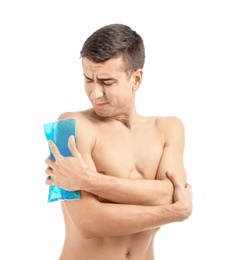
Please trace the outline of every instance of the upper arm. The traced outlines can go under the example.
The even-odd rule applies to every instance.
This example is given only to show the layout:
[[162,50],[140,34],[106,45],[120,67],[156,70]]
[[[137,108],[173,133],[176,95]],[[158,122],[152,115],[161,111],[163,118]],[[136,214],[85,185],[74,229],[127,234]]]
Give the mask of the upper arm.
[[162,156],[158,167],[156,179],[162,180],[166,179],[166,172],[172,172],[177,175],[180,180],[185,184],[186,182],[186,174],[183,159],[184,153],[185,139],[184,126],[182,122],[179,118],[175,117],[170,117],[165,119],[164,126],[165,138],[165,142]]
[[58,119],[75,118],[76,122],[76,130],[77,148],[81,154],[83,158],[86,163],[91,169],[96,170],[96,167],[92,158],[92,150],[96,141],[96,132],[94,127],[92,123],[84,116],[80,113],[71,112],[68,112],[61,114]]
[[[94,128],[91,122],[83,116],[77,113],[72,112],[62,113],[58,119],[75,118],[76,120],[76,130],[77,148],[81,154],[82,157],[85,162],[91,169],[96,171],[96,167],[93,160],[91,153],[94,145],[96,136]],[[64,214],[66,214],[66,218],[70,220],[74,225],[79,226],[83,223],[82,219],[87,216],[89,211],[98,206],[99,206],[99,202],[97,196],[91,194],[84,191],[80,191],[81,195],[79,200],[72,201],[70,200],[62,202],[62,206]]]

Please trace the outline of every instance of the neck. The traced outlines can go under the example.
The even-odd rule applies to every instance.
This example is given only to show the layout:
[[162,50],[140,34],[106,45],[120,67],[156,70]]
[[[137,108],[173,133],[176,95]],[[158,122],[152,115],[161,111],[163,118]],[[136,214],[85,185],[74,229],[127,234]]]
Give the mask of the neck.
[[134,130],[138,124],[140,120],[140,116],[138,115],[136,111],[135,111],[132,113],[126,114],[117,116],[111,120],[115,120],[120,122],[126,126],[129,130]]

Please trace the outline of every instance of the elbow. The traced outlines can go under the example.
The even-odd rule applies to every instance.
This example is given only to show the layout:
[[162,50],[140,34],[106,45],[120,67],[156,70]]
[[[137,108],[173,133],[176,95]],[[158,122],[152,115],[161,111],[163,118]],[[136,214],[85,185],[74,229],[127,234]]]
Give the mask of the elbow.
[[83,238],[86,239],[98,238],[99,237],[98,234],[97,228],[98,228],[97,224],[96,226],[94,221],[87,217],[85,220],[81,221],[80,226],[79,224],[78,229]]
[[[100,209],[99,211],[98,206],[96,210],[93,210],[91,209],[86,212],[81,216],[79,221],[77,223],[76,227],[78,231],[84,239],[88,239],[104,237],[101,231],[100,214],[99,215]],[[92,213],[95,212],[96,212],[96,214]]]
[[80,207],[72,207],[73,204],[69,203],[65,200],[62,204],[62,208],[65,218],[65,224],[67,229],[74,234],[79,234],[82,238],[87,239],[102,237],[101,230],[101,220],[103,220],[103,210],[102,205],[99,201],[94,199],[91,197],[85,197],[80,201]]
[[90,239],[95,238],[95,237],[91,231],[85,228],[81,229],[80,228],[80,232],[81,234],[83,239],[87,240]]

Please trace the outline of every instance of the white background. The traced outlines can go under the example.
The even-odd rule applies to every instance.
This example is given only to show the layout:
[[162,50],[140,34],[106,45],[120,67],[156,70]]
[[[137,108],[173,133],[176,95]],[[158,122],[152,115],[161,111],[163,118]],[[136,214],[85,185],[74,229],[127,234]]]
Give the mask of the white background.
[[237,113],[236,95],[237,79],[237,15],[236,1],[225,0],[173,1],[135,1],[129,0],[109,1],[64,1],[60,0],[20,1],[2,0],[0,4],[0,102],[1,124],[0,131],[1,161],[0,196],[1,200],[0,227],[1,248],[0,259],[9,260],[17,259],[32,260],[57,260],[60,253],[64,237],[64,226],[59,203],[47,203],[48,188],[45,184],[45,159],[48,154],[48,149],[42,125],[55,120],[61,112],[87,109],[89,104],[84,93],[83,82],[79,53],[85,39],[96,29],[110,23],[124,23],[132,27],[143,37],[146,48],[146,61],[144,69],[144,81],[137,95],[138,112],[144,115],[176,115],[183,120],[186,131],[185,163],[189,182],[193,185],[194,197],[194,212],[188,221],[168,225],[162,228],[156,237],[155,244],[156,259],[201,260],[220,259],[237,260],[236,243],[236,179],[237,169],[236,165],[237,135],[236,117]]

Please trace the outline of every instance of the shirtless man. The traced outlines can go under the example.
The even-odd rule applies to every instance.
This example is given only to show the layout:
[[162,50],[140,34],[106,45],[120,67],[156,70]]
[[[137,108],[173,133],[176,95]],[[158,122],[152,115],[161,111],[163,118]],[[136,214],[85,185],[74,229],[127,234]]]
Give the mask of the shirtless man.
[[121,24],[111,24],[96,31],[86,40],[82,48],[81,53],[83,72],[85,79],[85,90],[92,105],[90,109],[78,112],[67,112],[60,115],[58,119],[75,118],[77,125],[77,148],[73,137],[69,137],[69,147],[72,153],[72,157],[63,157],[59,152],[55,144],[50,140],[50,145],[56,160],[55,162],[48,157],[46,161],[47,167],[46,172],[48,176],[45,182],[49,185],[57,185],[68,190],[81,190],[81,199],[74,201],[62,201],[61,204],[66,228],[64,245],[61,253],[60,260],[154,260],[153,242],[156,233],[162,225],[186,220],[192,212],[192,188],[186,181],[186,174],[183,162],[184,142],[184,128],[180,119],[176,117],[147,117],[139,115],[136,111],[135,102],[135,94],[142,82],[143,68],[145,57],[144,45],[141,37],[129,27]]

